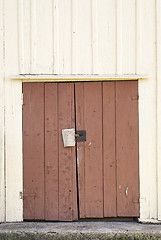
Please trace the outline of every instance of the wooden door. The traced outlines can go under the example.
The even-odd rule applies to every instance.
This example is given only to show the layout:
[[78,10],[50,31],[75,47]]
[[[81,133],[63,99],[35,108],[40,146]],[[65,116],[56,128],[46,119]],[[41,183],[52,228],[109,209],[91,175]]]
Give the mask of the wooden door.
[[[80,218],[98,218],[123,216],[130,217],[139,216],[139,183],[138,150],[138,98],[137,81],[124,82],[109,82],[55,83],[23,83],[24,100],[23,111],[23,148],[24,170],[24,219],[34,219],[62,221],[71,221]],[[67,128],[74,128],[78,130],[86,130],[86,142],[77,142],[76,147],[72,147],[64,148],[62,139],[61,130]]]
[[76,178],[75,148],[64,148],[61,133],[61,128],[75,128],[74,99],[74,84],[40,83],[24,83],[23,86],[24,99],[23,112],[23,154],[24,170],[23,174],[24,178],[24,219],[50,220],[69,221],[77,219],[77,201]]

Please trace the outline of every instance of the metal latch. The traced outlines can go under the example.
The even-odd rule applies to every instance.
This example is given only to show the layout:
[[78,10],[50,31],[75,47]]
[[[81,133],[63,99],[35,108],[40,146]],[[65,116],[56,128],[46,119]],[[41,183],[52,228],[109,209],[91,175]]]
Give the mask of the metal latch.
[[76,132],[75,134],[75,130],[74,128],[72,129],[62,129],[62,135],[63,139],[64,147],[70,147],[75,146],[75,142],[77,141],[78,142],[85,142],[86,140],[86,130],[80,130],[76,131]]
[[76,133],[75,138],[76,136],[76,141],[79,142],[85,142],[86,140],[86,130],[77,130]]

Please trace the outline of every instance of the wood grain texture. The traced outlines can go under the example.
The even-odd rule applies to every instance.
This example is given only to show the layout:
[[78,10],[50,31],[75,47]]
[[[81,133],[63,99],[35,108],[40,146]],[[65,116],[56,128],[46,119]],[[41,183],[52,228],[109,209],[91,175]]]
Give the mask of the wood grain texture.
[[58,100],[57,89],[57,83],[45,83],[45,220],[58,220],[58,209],[59,211],[58,194],[59,187],[58,178],[58,164],[59,166],[58,159],[58,106],[57,108],[58,103],[57,98]]
[[59,88],[58,92],[59,96],[59,220],[62,221],[71,221],[75,219],[77,219],[77,213],[76,204],[72,201],[74,200],[75,202],[76,198],[76,192],[74,184],[76,183],[76,171],[73,172],[73,165],[77,163],[76,162],[75,147],[72,147],[64,148],[63,144],[62,135],[62,129],[64,129],[75,128],[75,124],[74,103],[74,84],[72,83],[59,83]]
[[44,83],[24,83],[23,86],[24,101],[23,110],[23,170],[24,168],[23,175],[23,179],[24,185],[23,189],[24,193],[24,219],[37,219],[44,220]]
[[116,170],[115,149],[115,83],[113,82],[104,82],[103,85],[103,158],[104,170],[103,174],[104,188],[104,217],[116,217]]
[[[85,209],[85,142],[77,142],[77,159],[78,177],[78,184],[79,202],[79,217],[81,218],[85,218],[86,214]],[[75,83],[75,93],[76,99],[75,97],[76,104],[75,102],[76,108],[76,129],[79,130],[85,130],[84,121],[84,83]]]
[[[76,97],[78,93],[80,98],[76,98],[76,100],[77,115],[76,116],[77,126],[81,127],[82,121],[84,122],[83,129],[81,130],[86,130],[87,138],[84,144],[84,171],[82,166],[80,169],[78,164],[79,175],[83,174],[84,176],[78,181],[85,181],[80,184],[84,187],[79,188],[79,193],[81,197],[79,201],[85,201],[79,206],[83,206],[84,212],[81,213],[83,217],[90,218],[98,217],[99,218],[103,217],[103,180],[102,171],[103,173],[102,164],[102,92],[101,83],[82,83],[81,85],[76,83]],[[79,149],[77,153],[78,159],[80,158],[79,162],[81,161],[83,152],[83,148],[81,148],[79,156]],[[83,120],[79,121],[83,115]],[[82,93],[79,94],[79,90]],[[80,145],[78,144],[78,150]],[[82,190],[85,193],[81,193]],[[81,89],[82,87],[83,84],[83,90]],[[81,86],[80,90],[79,89],[80,85]],[[82,116],[82,112],[84,112]]]
[[132,82],[117,82],[116,85],[116,146],[117,168],[117,216],[126,216],[139,217],[139,147],[138,125],[138,84],[137,80]]

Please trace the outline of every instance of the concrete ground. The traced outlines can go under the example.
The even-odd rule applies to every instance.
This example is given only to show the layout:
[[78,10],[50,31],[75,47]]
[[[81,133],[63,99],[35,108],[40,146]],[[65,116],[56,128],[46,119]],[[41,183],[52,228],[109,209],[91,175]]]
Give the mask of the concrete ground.
[[101,222],[103,221],[94,222],[89,222],[33,222],[11,223],[0,223],[0,240],[18,240],[22,239],[27,240],[36,240],[41,239],[39,240],[66,239],[100,239],[124,239],[126,240],[131,239],[135,240],[148,239],[161,239],[161,224],[144,224],[136,222]]

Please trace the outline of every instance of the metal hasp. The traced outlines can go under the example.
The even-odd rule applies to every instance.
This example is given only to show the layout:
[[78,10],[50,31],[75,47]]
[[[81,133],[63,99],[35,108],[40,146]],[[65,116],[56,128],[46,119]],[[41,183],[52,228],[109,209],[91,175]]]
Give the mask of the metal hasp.
[[77,137],[76,135],[76,141],[79,142],[85,142],[86,140],[86,130],[77,130],[76,133]]

